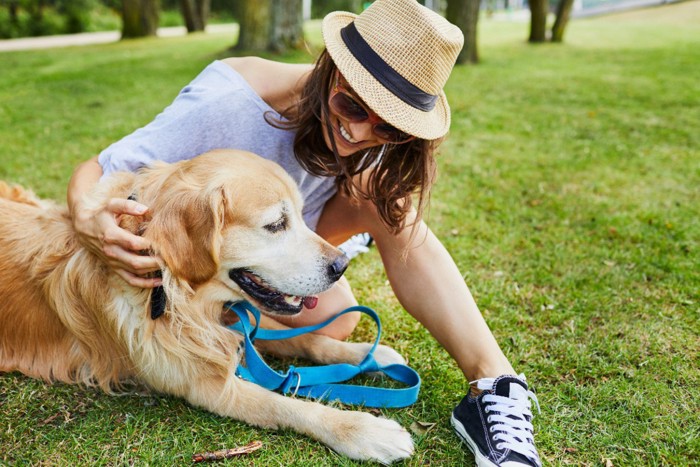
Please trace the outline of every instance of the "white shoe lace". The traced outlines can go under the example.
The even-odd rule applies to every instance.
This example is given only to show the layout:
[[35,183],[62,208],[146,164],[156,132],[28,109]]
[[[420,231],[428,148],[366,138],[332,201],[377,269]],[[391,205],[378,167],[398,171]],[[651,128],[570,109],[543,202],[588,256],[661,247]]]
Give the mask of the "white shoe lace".
[[346,256],[351,259],[357,256],[362,253],[365,253],[369,251],[367,244],[371,238],[368,233],[362,233],[353,236],[338,247]]
[[[539,413],[540,408],[537,398],[533,392],[523,388],[522,392],[514,395],[514,397],[505,397],[492,394],[484,395],[483,400],[486,404],[484,411],[488,414],[487,421],[494,424],[490,427],[493,441],[498,441],[496,448],[500,450],[509,449],[535,461],[539,465],[539,457],[534,444],[533,426],[530,421],[532,417],[530,399],[534,400]],[[476,384],[479,390],[492,390],[495,378],[483,378],[469,384]],[[519,377],[524,380],[524,375]]]

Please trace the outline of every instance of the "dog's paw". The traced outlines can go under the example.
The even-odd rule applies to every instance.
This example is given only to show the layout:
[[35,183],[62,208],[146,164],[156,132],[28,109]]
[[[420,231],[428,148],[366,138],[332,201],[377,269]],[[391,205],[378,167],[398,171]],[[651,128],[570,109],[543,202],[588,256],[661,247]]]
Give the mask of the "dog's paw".
[[380,366],[384,366],[392,364],[406,364],[406,361],[400,354],[390,347],[383,345],[378,345],[375,351],[374,356],[376,361]]
[[[404,358],[397,352],[390,347],[383,345],[378,345],[374,352],[374,359],[380,366],[384,366],[392,364],[405,364],[406,362]],[[370,351],[373,345],[369,343],[352,343],[349,344],[356,354],[355,363],[359,364],[366,356]]]
[[362,412],[343,412],[347,418],[338,424],[334,434],[336,439],[328,444],[334,450],[353,459],[362,460],[373,460],[383,464],[387,464],[410,457],[414,452],[413,442],[410,434],[403,427],[393,420],[378,417]]
[[[374,358],[377,364],[381,367],[393,364],[406,364],[405,359],[397,352],[388,346],[382,345],[378,345],[375,350],[374,354]],[[382,378],[386,375],[378,370],[364,373],[368,376],[377,379]],[[371,348],[371,344],[357,344],[367,347],[364,351],[365,356]]]

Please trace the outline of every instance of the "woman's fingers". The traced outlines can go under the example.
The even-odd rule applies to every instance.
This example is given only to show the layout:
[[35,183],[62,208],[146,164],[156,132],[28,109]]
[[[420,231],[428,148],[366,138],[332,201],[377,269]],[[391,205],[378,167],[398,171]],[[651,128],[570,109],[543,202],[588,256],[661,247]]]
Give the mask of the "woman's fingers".
[[133,200],[120,198],[112,198],[108,201],[107,208],[108,210],[116,214],[126,214],[136,216],[142,216],[148,211],[148,207]]
[[147,213],[148,207],[132,200],[117,198],[113,198],[108,201],[106,209],[112,216],[107,217],[103,217],[98,221],[101,225],[99,231],[103,234],[102,243],[116,244],[121,246],[126,249],[137,251],[148,250],[151,243],[142,237],[132,234],[118,226],[118,218],[123,215],[142,216]]
[[96,211],[85,210],[79,211],[74,219],[74,224],[84,240],[84,244],[97,254],[121,277],[130,284],[137,287],[150,288],[160,285],[162,281],[158,278],[143,277],[161,269],[157,259],[148,255],[151,245],[149,241],[120,227],[119,218],[124,215],[137,216],[144,216],[148,211],[148,207],[132,200],[116,198],[111,198],[103,209]]
[[[148,251],[150,248],[150,242],[145,238],[135,235],[128,231],[119,227],[115,220],[105,220],[100,230],[102,233],[100,239],[103,251],[109,256],[115,259],[121,257],[115,254],[109,255],[110,247],[115,247],[132,252],[136,256],[135,252]],[[124,265],[130,265],[128,262]],[[134,267],[139,267],[135,265]]]
[[162,285],[162,279],[158,278],[146,278],[135,275],[125,270],[121,269],[114,269],[115,273],[118,275],[128,283],[133,286],[143,288],[153,288]]
[[160,266],[154,257],[147,255],[140,255],[131,250],[123,248],[120,244],[110,243],[105,243],[102,250],[104,254],[108,259],[108,263],[115,269],[123,269],[133,274],[142,275],[160,270]]

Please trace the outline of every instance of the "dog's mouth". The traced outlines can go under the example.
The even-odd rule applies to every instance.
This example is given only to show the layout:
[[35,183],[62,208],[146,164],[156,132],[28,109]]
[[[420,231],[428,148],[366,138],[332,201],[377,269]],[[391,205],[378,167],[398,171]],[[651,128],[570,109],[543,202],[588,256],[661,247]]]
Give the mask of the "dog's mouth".
[[273,288],[260,277],[248,270],[243,269],[234,269],[229,271],[229,276],[242,290],[247,295],[255,301],[262,308],[269,312],[277,314],[290,315],[298,314],[304,306],[309,309],[316,307],[318,298],[314,296],[303,296],[285,294]]

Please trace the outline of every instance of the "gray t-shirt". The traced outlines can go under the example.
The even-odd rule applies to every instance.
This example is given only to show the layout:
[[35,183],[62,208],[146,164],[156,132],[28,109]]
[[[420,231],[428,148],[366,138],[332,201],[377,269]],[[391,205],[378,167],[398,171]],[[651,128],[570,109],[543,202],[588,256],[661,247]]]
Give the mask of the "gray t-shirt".
[[333,177],[318,177],[308,173],[299,165],[293,153],[294,132],[275,128],[269,125],[264,118],[265,112],[273,112],[274,117],[280,117],[249,85],[237,72],[223,62],[215,61],[206,68],[187,86],[183,89],[172,103],[149,124],[111,145],[100,153],[98,160],[106,176],[115,171],[135,171],[157,160],[171,162],[188,159],[205,152],[215,149],[229,148],[249,151],[280,164],[296,182],[304,200],[303,217],[309,228],[315,229],[323,207],[336,191]]

